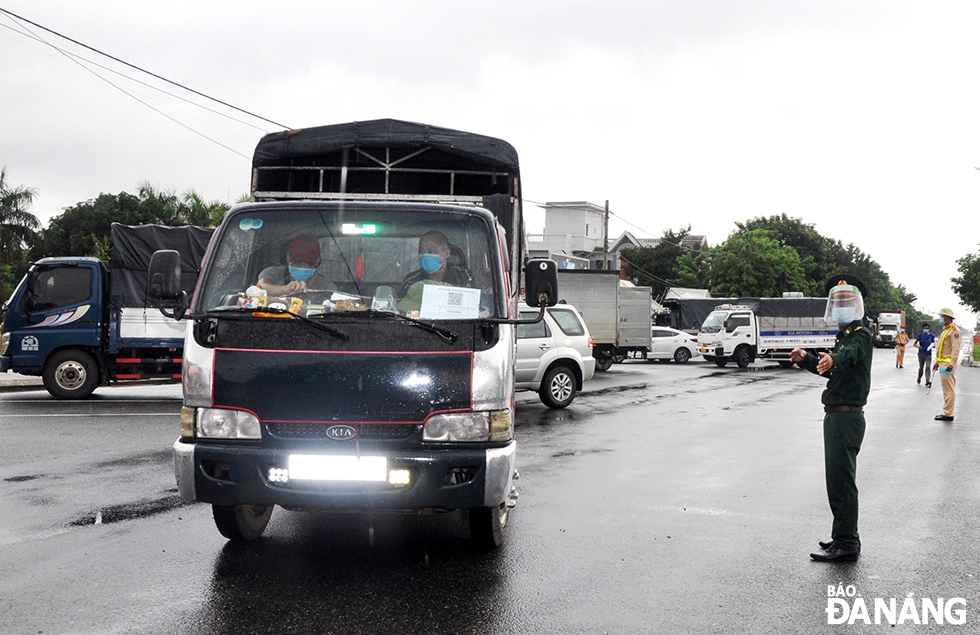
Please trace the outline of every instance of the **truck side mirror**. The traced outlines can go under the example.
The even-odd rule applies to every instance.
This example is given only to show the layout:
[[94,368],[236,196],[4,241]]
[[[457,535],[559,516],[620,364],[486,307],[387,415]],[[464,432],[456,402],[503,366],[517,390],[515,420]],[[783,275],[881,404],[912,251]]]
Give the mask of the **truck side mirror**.
[[[181,289],[181,274],[180,253],[174,250],[157,250],[151,257],[148,269],[147,292],[150,297],[161,301],[160,310],[165,316],[180,320],[186,312],[187,306],[186,292]],[[172,309],[169,313],[167,309]]]
[[556,262],[550,259],[537,258],[528,260],[525,265],[525,303],[531,307],[551,307],[558,303],[558,290],[557,267]]

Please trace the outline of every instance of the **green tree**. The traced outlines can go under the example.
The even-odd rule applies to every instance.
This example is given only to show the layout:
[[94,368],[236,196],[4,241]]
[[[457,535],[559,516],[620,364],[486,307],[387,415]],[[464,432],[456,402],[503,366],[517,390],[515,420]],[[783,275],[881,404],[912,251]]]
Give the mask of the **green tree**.
[[626,274],[635,280],[639,286],[652,286],[654,298],[661,297],[666,289],[671,286],[683,286],[676,281],[678,270],[678,259],[691,251],[681,246],[681,241],[691,233],[690,226],[676,230],[666,230],[658,244],[652,247],[627,248],[622,250],[621,255],[626,264]]
[[14,186],[8,181],[6,167],[0,168],[0,303],[9,297],[17,283],[27,269],[27,258],[28,250],[36,241],[41,225],[37,218],[28,210],[37,194],[35,189],[23,186]]
[[35,189],[22,186],[13,186],[8,182],[6,166],[0,169],[0,264],[19,265],[26,249],[30,247],[41,228],[41,224],[35,216],[28,211],[37,193]]
[[761,229],[770,231],[780,245],[792,247],[798,254],[807,279],[806,287],[798,290],[809,296],[823,296],[825,281],[829,276],[839,272],[843,263],[839,261],[843,251],[838,242],[827,238],[818,233],[812,224],[806,223],[799,219],[782,214],[778,216],[774,215],[767,218],[759,217],[735,225],[742,231]]
[[953,289],[959,297],[962,303],[976,312],[980,312],[980,253],[968,254],[957,260],[959,276],[952,278]]
[[675,277],[671,280],[679,287],[701,289],[709,289],[711,285],[711,254],[706,252],[687,252],[678,257]]
[[780,245],[775,232],[763,228],[733,233],[724,243],[714,250],[711,265],[711,294],[723,297],[753,296],[762,297],[779,297],[784,292],[801,291],[809,287],[801,260],[794,248]]
[[196,225],[206,227],[216,227],[220,222],[223,215],[231,208],[228,204],[215,200],[208,202],[192,189],[184,193],[182,211],[184,224]]

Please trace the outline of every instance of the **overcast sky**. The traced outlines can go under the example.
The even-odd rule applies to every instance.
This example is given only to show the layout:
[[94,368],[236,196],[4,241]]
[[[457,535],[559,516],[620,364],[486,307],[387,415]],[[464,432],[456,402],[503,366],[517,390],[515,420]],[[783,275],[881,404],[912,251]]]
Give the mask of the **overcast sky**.
[[[147,2],[0,0],[0,7],[154,73],[291,128],[391,117],[492,135],[513,143],[521,158],[525,201],[611,201],[613,237],[625,230],[651,238],[687,225],[717,246],[742,220],[785,213],[812,223],[821,234],[858,246],[919,299],[916,306],[927,313],[954,304],[971,329],[976,317],[964,314],[950,285],[958,257],[980,250],[980,80],[980,2],[963,1],[843,0],[498,1],[284,2]],[[43,222],[75,203],[106,193],[135,192],[141,180],[179,193],[192,188],[206,199],[233,202],[248,191],[251,152],[261,135],[281,128],[180,91],[41,30],[0,15],[1,102],[0,159],[12,183],[38,189],[33,211]],[[114,73],[119,72],[239,119],[220,117]],[[110,70],[72,62],[48,44],[107,66]],[[530,231],[542,231],[543,214],[528,202]]]

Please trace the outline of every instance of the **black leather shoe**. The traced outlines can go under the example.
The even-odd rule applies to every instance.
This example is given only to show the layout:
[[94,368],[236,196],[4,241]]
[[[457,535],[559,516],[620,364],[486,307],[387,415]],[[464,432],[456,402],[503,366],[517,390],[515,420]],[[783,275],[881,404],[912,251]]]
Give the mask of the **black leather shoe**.
[[833,540],[825,542],[821,541],[817,542],[821,549],[827,550],[831,548],[833,545]]
[[860,548],[853,548],[849,549],[845,548],[833,547],[826,550],[822,553],[811,553],[810,558],[815,561],[824,562],[837,562],[856,561],[860,554]]
[[943,414],[935,416],[935,420],[940,421],[953,421],[954,417],[953,416],[941,415]]

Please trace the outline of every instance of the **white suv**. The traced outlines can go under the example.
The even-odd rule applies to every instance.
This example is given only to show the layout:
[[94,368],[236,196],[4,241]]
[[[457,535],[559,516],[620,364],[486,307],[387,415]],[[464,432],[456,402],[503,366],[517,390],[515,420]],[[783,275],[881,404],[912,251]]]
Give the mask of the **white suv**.
[[[575,308],[567,303],[546,309],[544,319],[537,323],[518,326],[517,356],[515,375],[517,390],[537,390],[543,403],[551,408],[564,408],[571,403],[584,382],[592,378],[595,370],[595,359],[592,355],[593,341],[584,322]],[[521,304],[519,308],[520,320],[531,320],[538,315],[538,309]]]

